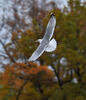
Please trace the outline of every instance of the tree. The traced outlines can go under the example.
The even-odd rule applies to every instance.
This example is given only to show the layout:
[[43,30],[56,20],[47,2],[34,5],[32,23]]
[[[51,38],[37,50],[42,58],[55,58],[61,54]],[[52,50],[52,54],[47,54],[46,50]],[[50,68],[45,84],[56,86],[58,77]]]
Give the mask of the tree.
[[[64,9],[63,12],[61,10],[54,8],[55,9],[51,11],[43,10],[45,9],[40,10],[39,8],[36,9],[37,5],[33,6],[30,12],[30,16],[32,19],[32,24],[31,28],[23,32],[22,30],[17,31],[12,34],[11,42],[6,45],[2,44],[6,51],[9,56],[9,52],[12,54],[8,57],[10,58],[10,63],[4,66],[4,70],[6,70],[1,74],[1,78],[8,79],[2,81],[2,85],[5,84],[5,86],[9,86],[9,90],[13,92],[11,99],[17,100],[19,99],[26,100],[24,99],[33,100],[85,100],[86,96],[86,91],[85,93],[86,88],[85,83],[86,85],[86,60],[85,62],[86,54],[86,43],[85,45],[86,39],[86,7],[85,3],[81,4],[80,0],[69,0],[68,5],[69,3],[69,7]],[[46,52],[38,59],[39,65],[29,62],[28,63],[28,59],[37,47],[39,43],[34,43],[34,41],[38,39],[43,37],[47,23],[49,19],[50,12],[54,12],[56,16],[56,20],[57,22],[55,30],[54,37],[57,40],[58,44],[57,50],[51,53],[46,53]],[[39,13],[33,13],[33,9],[35,10]],[[64,58],[66,63],[62,62],[62,58]],[[50,65],[53,71],[51,71],[48,67]]]

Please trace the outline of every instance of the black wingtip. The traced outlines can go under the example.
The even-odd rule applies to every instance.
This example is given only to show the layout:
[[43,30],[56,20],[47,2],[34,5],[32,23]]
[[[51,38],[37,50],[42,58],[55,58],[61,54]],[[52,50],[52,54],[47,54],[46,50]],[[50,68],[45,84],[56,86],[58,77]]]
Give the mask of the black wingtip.
[[56,14],[52,13],[51,12],[50,17],[55,16],[55,15]]

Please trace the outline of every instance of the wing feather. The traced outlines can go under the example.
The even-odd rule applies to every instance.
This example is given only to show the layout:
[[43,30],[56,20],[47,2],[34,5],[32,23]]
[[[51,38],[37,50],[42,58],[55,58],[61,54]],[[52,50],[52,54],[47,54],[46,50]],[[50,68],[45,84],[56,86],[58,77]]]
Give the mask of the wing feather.
[[32,55],[29,59],[29,61],[34,61],[42,55],[45,50],[45,49],[48,44],[46,41],[45,43],[43,39],[41,43]]
[[52,38],[54,31],[56,23],[56,18],[53,16],[52,16],[49,21],[47,26],[45,34],[43,38],[45,41],[48,41]]

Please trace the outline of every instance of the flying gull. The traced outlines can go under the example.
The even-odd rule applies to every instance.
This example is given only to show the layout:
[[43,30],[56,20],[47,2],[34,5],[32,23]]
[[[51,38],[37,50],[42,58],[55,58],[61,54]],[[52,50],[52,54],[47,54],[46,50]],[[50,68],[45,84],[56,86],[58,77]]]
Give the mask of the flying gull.
[[40,57],[43,53],[44,51],[49,52],[51,52],[55,50],[57,45],[57,43],[55,39],[53,39],[55,38],[51,39],[53,35],[56,23],[56,19],[54,14],[53,13],[50,15],[50,19],[47,26],[45,34],[43,38],[44,39],[39,39],[37,40],[40,44],[37,49],[36,49],[32,55],[29,59],[28,61],[34,61]]

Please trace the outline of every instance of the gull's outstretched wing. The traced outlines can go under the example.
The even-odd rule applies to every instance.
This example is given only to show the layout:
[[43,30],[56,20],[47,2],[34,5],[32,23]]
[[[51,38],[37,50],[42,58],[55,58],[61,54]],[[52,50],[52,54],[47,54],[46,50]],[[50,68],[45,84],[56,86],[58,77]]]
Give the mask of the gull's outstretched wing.
[[44,42],[44,41],[43,39],[41,43],[36,50],[29,59],[29,61],[34,61],[41,56],[45,49],[48,44],[49,43]]
[[53,34],[55,28],[56,20],[53,14],[52,14],[48,23],[44,37],[43,37],[42,41],[36,50],[29,59],[29,61],[34,61],[42,55],[42,54],[45,50],[48,45]]
[[43,38],[45,41],[48,41],[52,38],[54,31],[56,23],[56,19],[55,16],[51,15],[51,17],[48,23],[45,34]]

